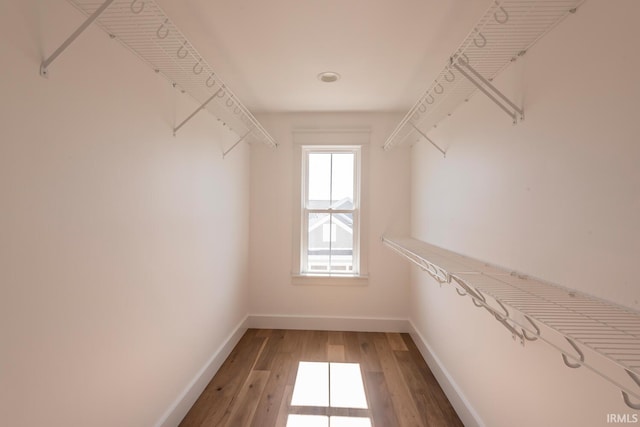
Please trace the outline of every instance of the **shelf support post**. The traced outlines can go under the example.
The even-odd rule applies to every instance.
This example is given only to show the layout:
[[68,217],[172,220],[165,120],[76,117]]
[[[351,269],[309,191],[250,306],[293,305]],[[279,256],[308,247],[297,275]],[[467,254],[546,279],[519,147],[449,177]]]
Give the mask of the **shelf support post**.
[[223,152],[223,159],[225,158],[228,153],[229,153],[239,144],[252,132],[250,131],[249,131],[243,135],[240,139],[233,144],[230,148]]
[[200,106],[176,127],[173,130],[173,135],[175,136],[178,131],[179,130],[198,113],[206,107],[223,89],[222,88],[222,87],[211,96]]
[[[488,97],[499,107],[509,115],[512,119],[514,124],[517,124],[518,117],[521,121],[524,117],[524,110],[519,107],[507,97],[489,81],[486,79],[479,73],[466,61],[460,57],[458,59],[458,63],[453,63],[452,66]],[[467,69],[469,72],[465,71],[460,65]],[[507,105],[512,108],[507,108]]]
[[441,152],[444,157],[446,157],[446,152],[441,148],[433,141],[421,130],[412,122],[409,122],[414,129],[423,137],[430,143],[439,151]]
[[47,78],[48,72],[48,68],[55,60],[61,54],[91,25],[111,4],[115,0],[106,0],[93,14],[88,17],[80,27],[72,34],[45,60],[41,63],[40,70],[40,75]]

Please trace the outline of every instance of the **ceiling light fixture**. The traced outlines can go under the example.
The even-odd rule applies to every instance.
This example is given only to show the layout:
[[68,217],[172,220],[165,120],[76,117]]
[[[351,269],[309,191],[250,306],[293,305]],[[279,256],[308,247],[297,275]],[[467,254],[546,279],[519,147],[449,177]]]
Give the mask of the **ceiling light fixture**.
[[317,76],[320,81],[327,83],[331,83],[336,81],[340,79],[340,74],[339,74],[335,72],[322,72]]

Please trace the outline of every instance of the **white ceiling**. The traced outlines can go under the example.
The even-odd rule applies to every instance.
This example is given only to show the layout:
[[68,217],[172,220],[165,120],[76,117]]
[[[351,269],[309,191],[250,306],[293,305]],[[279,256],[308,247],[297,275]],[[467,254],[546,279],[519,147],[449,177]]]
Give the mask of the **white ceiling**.
[[[293,111],[406,111],[427,87],[493,0],[215,0],[156,0],[208,62],[248,107],[255,112]],[[316,75],[323,71],[335,71],[343,76],[337,83],[321,83]]]

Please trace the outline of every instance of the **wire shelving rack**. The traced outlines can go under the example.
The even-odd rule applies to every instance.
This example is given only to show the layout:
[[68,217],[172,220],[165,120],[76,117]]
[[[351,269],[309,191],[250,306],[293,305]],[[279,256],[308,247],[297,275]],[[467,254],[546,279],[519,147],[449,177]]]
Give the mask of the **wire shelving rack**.
[[420,267],[439,283],[454,286],[459,296],[469,296],[475,305],[486,310],[524,345],[528,341],[540,339],[560,351],[565,365],[571,368],[585,367],[619,388],[626,406],[636,410],[640,409],[640,403],[632,402],[632,397],[640,402],[640,313],[616,304],[566,288],[482,262],[409,237],[395,238],[382,237],[384,244]]
[[445,156],[446,152],[426,135],[431,129],[448,116],[452,115],[456,108],[469,99],[479,90],[485,94],[510,116],[513,122],[524,119],[524,109],[503,95],[501,91],[492,84],[493,79],[510,64],[515,61],[540,39],[580,6],[586,0],[496,0],[490,6],[461,44],[449,57],[446,64],[431,84],[408,111],[384,143],[384,149],[388,150],[401,144],[408,139],[413,140],[423,137],[433,145]]
[[95,22],[101,28],[151,67],[155,72],[163,75],[174,87],[195,99],[201,106],[174,128],[174,135],[196,114],[205,109],[209,111],[238,135],[239,139],[225,154],[242,141],[264,143],[274,148],[278,144],[202,56],[154,0],[67,0],[88,17],[86,21],[48,58],[41,64],[41,74],[47,77],[49,66],[88,26]]

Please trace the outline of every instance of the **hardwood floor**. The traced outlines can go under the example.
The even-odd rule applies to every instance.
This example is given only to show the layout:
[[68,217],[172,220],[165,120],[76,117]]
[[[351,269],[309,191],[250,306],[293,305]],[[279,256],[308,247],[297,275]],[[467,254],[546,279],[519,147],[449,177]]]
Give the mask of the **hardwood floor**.
[[[290,414],[341,417],[355,417],[368,418],[374,427],[414,426],[435,427],[463,426],[461,422],[408,334],[311,331],[289,330],[261,330],[249,329],[181,423],[181,426],[241,427],[246,426],[285,427]],[[291,402],[300,361],[356,363],[360,365],[368,408],[317,406],[292,406]]]

